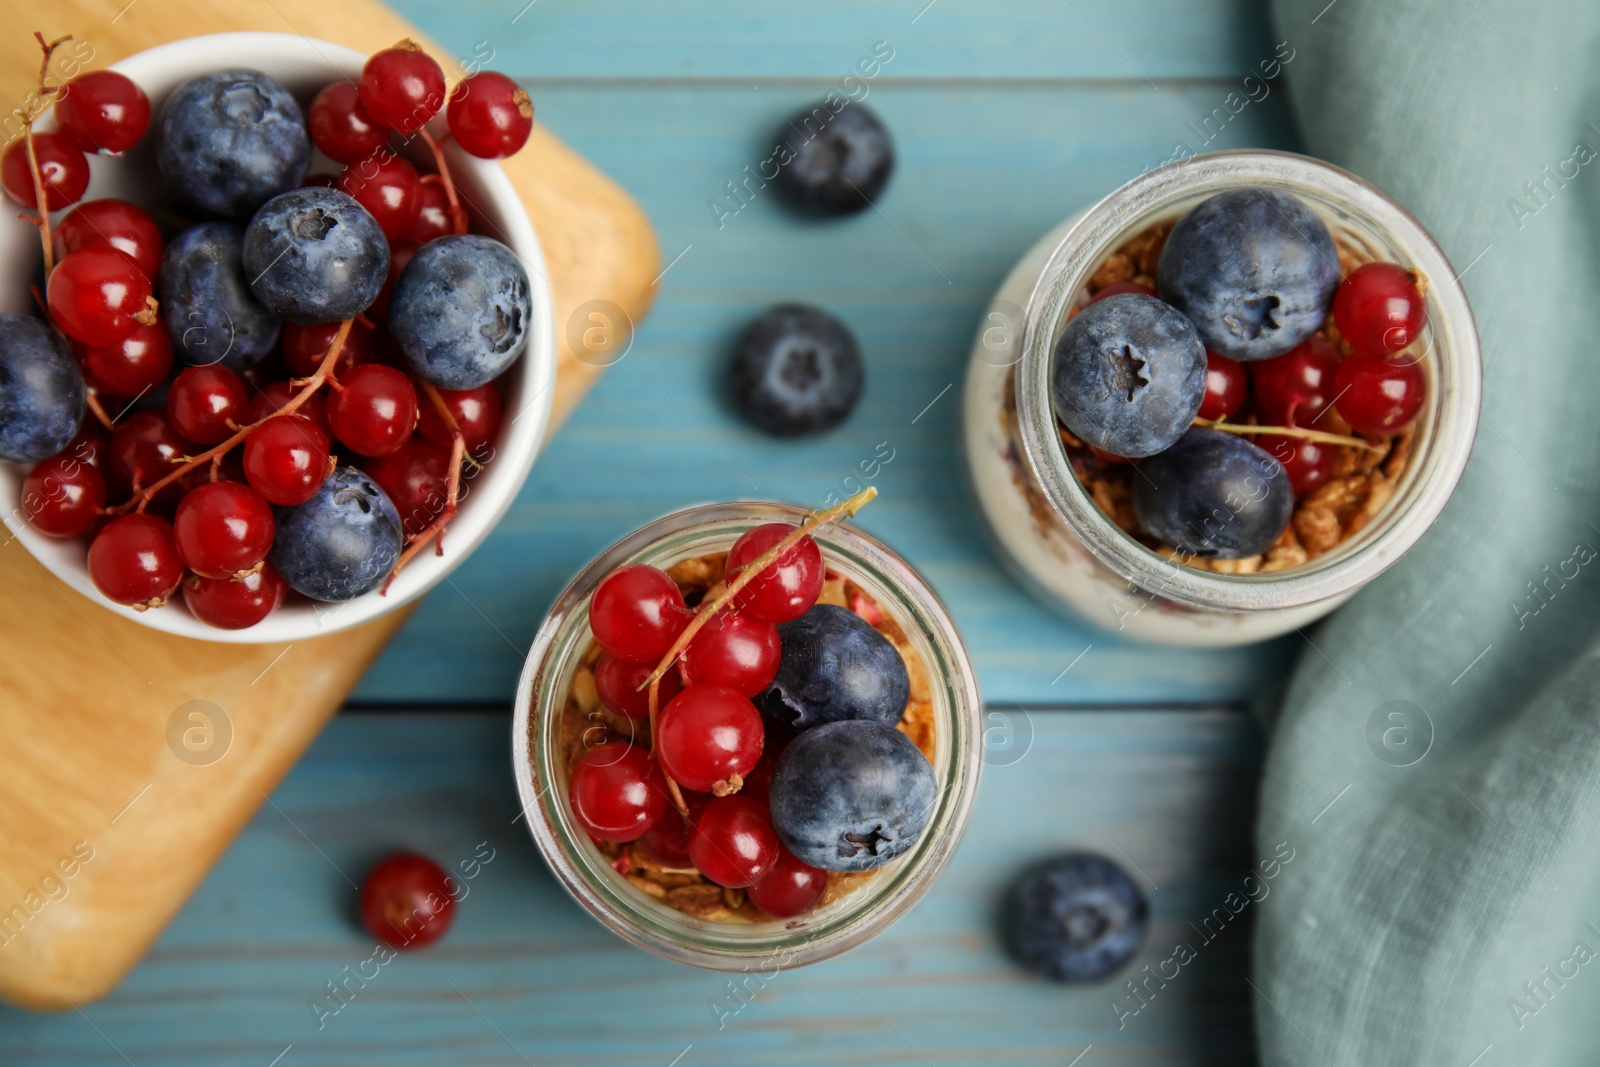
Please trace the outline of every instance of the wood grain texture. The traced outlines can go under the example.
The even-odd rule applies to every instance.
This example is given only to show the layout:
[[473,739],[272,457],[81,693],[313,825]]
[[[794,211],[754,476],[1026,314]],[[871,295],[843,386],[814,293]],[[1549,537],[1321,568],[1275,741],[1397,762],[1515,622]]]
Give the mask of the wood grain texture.
[[[1032,746],[993,754],[966,836],[942,878],[916,907],[883,935],[835,961],[748,981],[736,997],[728,978],[669,964],[631,948],[581,911],[547,872],[521,824],[505,753],[510,720],[502,714],[344,715],[328,727],[126,982],[83,1015],[35,1016],[0,1008],[0,1061],[11,1067],[83,1067],[112,1063],[268,1067],[395,1065],[738,1067],[803,1064],[1067,1064],[1091,1045],[1079,1065],[1245,1064],[1254,1060],[1247,972],[1249,905],[1229,916],[1225,903],[1260,859],[1250,842],[1259,744],[1253,723],[1241,713],[1035,711],[1010,723]],[[1068,988],[1032,979],[1009,965],[992,936],[996,902],[1008,878],[1033,858],[1070,848],[1092,849],[1123,865],[1146,891],[1152,916],[1149,938],[1130,971],[1154,970],[1183,941],[1196,953],[1164,987],[1151,980],[1146,1008],[1121,1018],[1110,1005],[1139,1006],[1120,983]],[[469,881],[452,930],[435,947],[388,962],[366,985],[351,981],[348,1003],[323,1002],[327,984],[364,971],[374,945],[353,919],[354,882],[389,848],[418,847],[455,870],[478,851],[486,841],[494,857]]]
[[[0,546],[0,644],[7,663],[0,680],[0,843],[0,997],[47,1010],[82,1004],[108,990],[142,953],[273,786],[315,735],[408,612],[398,612],[362,628],[289,646],[223,646],[160,635],[98,608],[53,579],[18,543]],[[539,233],[552,276],[560,358],[552,427],[566,417],[602,368],[569,348],[564,323],[585,302],[604,299],[638,321],[649,306],[659,259],[649,222],[624,192],[546,129],[537,126],[527,149],[506,164]],[[415,32],[400,17],[370,1],[321,4],[308,0],[226,5],[183,0],[138,0],[137,6],[69,0],[44,7],[10,1],[2,5],[12,28],[0,36],[0,99],[21,102],[37,71],[38,52],[27,31],[74,35],[94,46],[96,66],[175,37],[239,29],[301,31],[371,52]],[[231,748],[222,762],[196,768],[178,759],[168,742],[169,722],[182,704],[197,698],[222,708],[232,726]],[[56,902],[62,862],[70,865],[78,841],[94,854],[66,884],[70,892]]]

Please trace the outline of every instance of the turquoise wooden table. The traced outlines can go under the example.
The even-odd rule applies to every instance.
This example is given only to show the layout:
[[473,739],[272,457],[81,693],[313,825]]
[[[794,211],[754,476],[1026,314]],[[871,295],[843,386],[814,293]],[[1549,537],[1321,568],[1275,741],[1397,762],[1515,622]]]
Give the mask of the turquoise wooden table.
[[[515,506],[486,544],[425,602],[353,696],[353,705],[280,788],[141,965],[114,995],[80,1013],[45,1018],[0,1009],[0,1064],[620,1064],[673,1065],[843,1062],[1238,1063],[1253,1059],[1245,953],[1249,913],[1209,923],[1258,858],[1249,843],[1258,741],[1240,706],[1282,679],[1300,638],[1236,651],[1141,648],[1048,612],[1008,579],[989,550],[962,480],[957,421],[960,374],[981,308],[1010,265],[1046,228],[1184,147],[1296,146],[1281,79],[1245,98],[1244,78],[1277,49],[1260,4],[1241,0],[911,0],[750,5],[717,0],[400,0],[399,9],[455,55],[517,75],[533,94],[539,119],[624,185],[655,219],[666,263],[653,315],[546,451]],[[987,699],[1032,739],[1031,748],[994,750],[970,829],[945,879],[893,931],[843,959],[740,989],[633,951],[585,917],[545,872],[516,816],[507,758],[508,704],[528,641],[548,602],[574,571],[613,540],[661,513],[693,503],[743,497],[819,503],[885,442],[894,455],[876,480],[882,497],[859,520],[923,571],[951,607],[973,653]],[[1160,965],[1185,940],[1198,957],[1146,1004],[1120,985],[1070,992],[1025,979],[1006,965],[991,939],[992,899],[1007,875],[1032,855],[1069,845],[1094,848],[1138,870],[1155,910],[1153,936],[1135,967]],[[747,318],[780,299],[820,303],[855,329],[869,364],[866,396],[848,424],[819,441],[774,443],[740,423],[719,389],[728,346]],[[893,50],[866,97],[895,134],[899,166],[879,209],[841,222],[809,223],[784,212],[771,189],[730,190],[766,153],[783,118],[831,90],[881,41]],[[373,949],[352,919],[353,881],[387,848],[408,844],[454,865],[482,843],[494,851],[445,943],[389,965],[334,1016],[320,998]]]

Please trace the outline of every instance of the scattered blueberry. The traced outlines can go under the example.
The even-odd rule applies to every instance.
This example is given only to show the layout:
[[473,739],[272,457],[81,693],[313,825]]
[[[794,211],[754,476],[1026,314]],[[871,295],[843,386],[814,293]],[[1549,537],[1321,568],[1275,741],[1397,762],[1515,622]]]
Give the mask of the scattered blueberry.
[[196,225],[177,236],[165,249],[159,280],[161,314],[176,356],[189,365],[223,364],[236,370],[252,365],[272,350],[280,330],[280,320],[255,300],[244,272],[242,260],[244,229],[231,223],[215,222]]
[[776,720],[788,726],[805,729],[825,723],[849,720],[871,720],[892,725],[900,720],[909,698],[909,679],[906,666],[896,647],[856,613],[836,605],[818,604],[797,619],[778,626],[782,647],[780,664],[773,681],[760,698],[762,708]]
[[773,824],[784,844],[805,864],[830,871],[862,871],[877,868],[910,849],[929,821],[938,796],[933,768],[913,742],[892,725],[877,721],[853,720],[823,724],[803,732],[782,751],[768,789]]
[[1337,251],[1327,227],[1315,213],[1295,197],[1272,189],[1242,188],[1214,195],[1188,211],[1177,223],[1162,250],[1156,270],[1160,295],[1191,319],[1206,347],[1228,358],[1245,361],[1267,359],[1285,353],[1316,332],[1325,319],[1341,278]]
[[375,219],[352,196],[334,189],[307,187],[284,192],[265,203],[252,218],[244,233],[243,262],[252,292],[260,303],[287,321],[306,325],[352,318],[368,308],[385,282],[389,265],[389,244]]
[[393,290],[390,305],[390,328],[414,373],[438,388],[457,390],[475,388],[497,377],[517,359],[533,326],[530,287],[526,273],[514,253],[499,241],[476,234],[439,237],[422,246],[406,266]]
[[740,410],[753,425],[775,436],[789,437],[821,433],[839,424],[850,414],[860,397],[864,382],[863,365],[855,337],[841,321],[819,308],[786,303],[769,309],[747,326],[737,343],[730,370],[734,398]]
[[86,388],[79,366],[62,340],[41,320],[0,312],[0,460],[21,463],[34,463],[60,452],[78,432],[86,407]]
[[386,493],[362,472],[351,466],[333,470],[312,498],[300,505],[275,509],[277,533],[268,559],[291,588],[313,599],[331,602],[349,600],[382,586],[401,552],[403,537],[400,517]]
[[1051,373],[1054,410],[1061,422],[1083,441],[1117,455],[1136,458],[1152,455],[1170,446],[1191,426],[1205,396],[1208,363],[1205,349],[1192,324],[1169,305],[1151,296],[1124,293],[1093,302],[1071,318],[1056,345]]
[[208,215],[243,221],[271,197],[301,184],[311,160],[311,145],[303,115],[290,93],[274,79],[259,71],[236,69],[198,76],[179,85],[167,98],[160,112],[156,159],[163,180],[189,207]]
[[1150,534],[1172,546],[1205,558],[1246,558],[1263,552],[1280,537],[1294,509],[1294,494],[1287,472],[1275,457],[1239,436],[1214,429],[1193,428],[1172,447],[1140,465],[1141,477],[1133,479],[1132,502],[1137,519]]
[[1019,963],[1052,979],[1065,982],[1090,982],[1109,976],[1136,954],[1145,937],[1149,909],[1141,891],[1118,866],[1099,856],[1087,853],[1071,853],[1037,863],[1024,872],[1009,888],[1000,916],[1003,942]]
[[818,214],[838,216],[858,212],[876,201],[888,183],[895,163],[894,147],[887,128],[872,111],[859,103],[847,102],[834,114],[823,102],[792,117],[778,135],[791,158],[781,166],[776,181],[796,205]]

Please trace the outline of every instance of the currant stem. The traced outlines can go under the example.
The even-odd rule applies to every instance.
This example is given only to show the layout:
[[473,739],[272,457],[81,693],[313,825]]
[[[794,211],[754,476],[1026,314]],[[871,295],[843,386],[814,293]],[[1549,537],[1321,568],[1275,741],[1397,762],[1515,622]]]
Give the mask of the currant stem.
[[1305,429],[1297,427],[1257,426],[1228,423],[1223,419],[1212,421],[1196,418],[1195,425],[1241,435],[1264,434],[1300,438],[1320,443],[1334,444],[1360,448],[1374,452],[1384,452],[1384,447],[1374,445],[1360,438],[1328,432]]
[[53,239],[48,204],[44,182],[36,153],[31,119],[24,118],[24,139],[36,200],[37,222],[43,248],[44,276],[47,284],[53,268]]
[[385,595],[397,574],[428,542],[438,537],[437,554],[443,555],[442,536],[445,526],[454,516],[459,493],[460,472],[465,452],[464,436],[458,430],[452,434],[450,462],[450,472],[447,483],[447,500],[445,506],[429,525],[406,545],[386,580],[380,595]]
[[467,220],[459,200],[441,144],[424,128],[419,127],[417,132],[432,152],[437,169],[437,173],[446,195],[450,210],[452,224],[456,234],[464,234],[468,232]]
[[106,430],[115,430],[115,422],[109,417],[101,403],[95,390],[86,389],[86,405],[90,411]]

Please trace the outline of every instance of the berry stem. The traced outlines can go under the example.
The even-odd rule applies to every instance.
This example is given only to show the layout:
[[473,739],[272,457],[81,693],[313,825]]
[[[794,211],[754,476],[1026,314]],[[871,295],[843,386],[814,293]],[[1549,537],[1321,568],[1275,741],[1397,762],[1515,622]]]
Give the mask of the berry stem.
[[86,405],[90,411],[106,430],[116,430],[115,421],[110,418],[100,401],[95,390],[91,388],[86,390]]
[[1297,427],[1262,426],[1228,423],[1223,419],[1212,421],[1196,418],[1195,425],[1241,435],[1255,434],[1274,435],[1301,438],[1315,442],[1355,447],[1375,452],[1385,452],[1385,447],[1374,445],[1360,438],[1328,432],[1305,429]]
[[464,436],[437,389],[428,383],[418,380],[417,384],[442,416],[451,430],[451,448],[446,503],[440,513],[426,527],[407,543],[386,580],[380,595],[385,595],[397,574],[428,542],[437,538],[436,554],[443,555],[443,533],[446,525],[454,517],[459,497],[460,475],[466,453]]
[[459,200],[441,144],[425,128],[419,127],[417,132],[430,149],[434,158],[438,176],[445,192],[451,215],[451,220],[456,234],[464,234],[468,232],[467,218]]
[[[14,112],[22,122],[25,144],[36,200],[36,224],[40,231],[43,253],[44,275],[47,280],[53,268],[53,239],[47,197],[41,170],[38,163],[33,136],[33,124],[35,117],[19,107]],[[34,36],[43,52],[38,80],[38,95],[45,97],[55,94],[58,89],[47,84],[50,63],[57,48],[73,38],[66,35],[49,42],[36,30]]]

